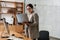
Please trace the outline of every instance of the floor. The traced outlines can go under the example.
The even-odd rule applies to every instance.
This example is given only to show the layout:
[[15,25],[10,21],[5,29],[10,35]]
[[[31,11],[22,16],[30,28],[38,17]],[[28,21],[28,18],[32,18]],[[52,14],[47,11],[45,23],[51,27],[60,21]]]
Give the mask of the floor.
[[[23,40],[25,39],[15,37],[13,36],[9,36],[11,37],[4,39],[6,38],[0,38],[0,40],[5,40],[9,39],[14,40]],[[60,40],[60,39],[52,38],[49,39],[52,40]]]
[[50,40],[60,40],[60,39],[54,38],[51,37]]

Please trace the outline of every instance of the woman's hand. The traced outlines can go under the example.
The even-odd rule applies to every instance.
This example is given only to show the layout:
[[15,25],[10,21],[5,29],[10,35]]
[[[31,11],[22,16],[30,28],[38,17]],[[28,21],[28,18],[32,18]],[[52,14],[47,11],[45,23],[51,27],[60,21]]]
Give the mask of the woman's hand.
[[26,24],[29,26],[29,25],[28,21]]
[[29,22],[23,22],[23,23],[28,25],[29,27]]

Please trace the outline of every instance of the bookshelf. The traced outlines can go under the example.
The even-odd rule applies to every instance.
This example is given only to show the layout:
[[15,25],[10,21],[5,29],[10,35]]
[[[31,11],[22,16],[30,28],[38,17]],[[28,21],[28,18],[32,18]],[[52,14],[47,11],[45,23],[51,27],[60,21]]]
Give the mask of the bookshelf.
[[16,20],[16,14],[19,13],[24,13],[24,2],[18,2],[6,1],[0,1],[0,14],[13,14],[14,22],[15,25],[16,23],[17,18]]
[[[0,13],[8,13],[8,10],[10,10],[12,8],[12,9],[15,9],[16,8],[15,2],[8,2],[8,1],[0,1]],[[12,10],[12,11],[14,11]],[[12,13],[13,13],[13,12]]]
[[16,7],[17,13],[24,13],[24,3],[22,2],[16,2]]

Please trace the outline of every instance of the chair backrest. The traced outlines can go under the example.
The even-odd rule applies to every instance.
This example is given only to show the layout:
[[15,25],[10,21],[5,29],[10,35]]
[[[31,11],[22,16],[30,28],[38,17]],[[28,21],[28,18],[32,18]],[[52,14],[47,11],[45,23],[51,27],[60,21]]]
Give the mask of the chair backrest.
[[40,35],[39,39],[41,40],[41,39],[45,40],[49,40],[49,33],[50,32],[46,31],[43,30],[39,32],[39,37]]

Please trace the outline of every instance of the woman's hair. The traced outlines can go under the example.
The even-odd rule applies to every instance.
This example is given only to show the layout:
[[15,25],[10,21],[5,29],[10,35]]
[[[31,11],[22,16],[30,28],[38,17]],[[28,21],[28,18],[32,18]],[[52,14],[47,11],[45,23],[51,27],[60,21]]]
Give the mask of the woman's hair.
[[28,4],[26,7],[28,6],[32,8],[33,10],[33,5],[32,4]]

